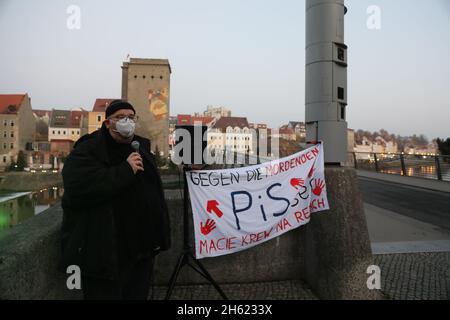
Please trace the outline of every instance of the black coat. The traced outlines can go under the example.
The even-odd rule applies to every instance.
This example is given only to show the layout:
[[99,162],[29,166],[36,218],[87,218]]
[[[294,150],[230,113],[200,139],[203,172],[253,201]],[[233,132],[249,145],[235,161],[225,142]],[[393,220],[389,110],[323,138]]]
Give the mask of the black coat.
[[[133,188],[138,188],[139,178],[134,173],[128,162],[124,161],[117,165],[111,165],[108,158],[107,143],[105,133],[110,134],[103,128],[91,134],[83,136],[75,145],[73,150],[65,161],[62,173],[64,186],[64,193],[62,201],[63,212],[62,235],[62,258],[59,267],[64,273],[68,265],[79,265],[83,275],[107,279],[113,279],[117,277],[118,271],[115,222],[113,204],[115,197]],[[160,176],[157,169],[154,158],[150,151],[150,140],[135,135],[134,139],[140,142],[140,154],[144,159],[144,163],[149,163],[151,167],[144,170],[152,170],[156,179],[153,190],[145,190],[157,204],[151,205],[152,213],[159,225],[147,231],[156,233],[153,248],[159,247],[159,250],[167,250],[170,246],[170,226],[167,205],[164,199],[164,194]],[[148,256],[151,252],[137,252],[137,256]]]

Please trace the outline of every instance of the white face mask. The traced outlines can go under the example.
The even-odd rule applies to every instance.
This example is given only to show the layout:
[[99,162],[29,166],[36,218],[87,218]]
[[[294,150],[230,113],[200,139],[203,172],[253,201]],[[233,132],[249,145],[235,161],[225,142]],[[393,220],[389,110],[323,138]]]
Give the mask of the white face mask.
[[115,131],[119,133],[122,137],[126,138],[130,138],[134,135],[135,127],[135,122],[127,118],[125,118],[116,122],[115,125],[116,130]]

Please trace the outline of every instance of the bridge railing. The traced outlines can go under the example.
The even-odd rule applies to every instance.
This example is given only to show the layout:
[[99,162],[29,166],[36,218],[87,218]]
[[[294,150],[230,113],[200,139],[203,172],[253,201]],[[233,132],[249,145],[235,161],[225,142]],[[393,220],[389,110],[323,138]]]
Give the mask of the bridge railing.
[[412,177],[417,177],[445,181],[450,181],[450,156],[418,154],[390,153],[356,152],[348,152],[348,164],[356,169],[372,171],[382,173],[393,174]]

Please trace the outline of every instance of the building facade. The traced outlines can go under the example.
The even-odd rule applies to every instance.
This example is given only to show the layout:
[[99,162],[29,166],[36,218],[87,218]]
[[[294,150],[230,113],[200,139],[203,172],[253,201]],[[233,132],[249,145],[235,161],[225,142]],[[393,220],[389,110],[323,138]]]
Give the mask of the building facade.
[[88,117],[89,113],[81,108],[76,108],[71,110],[59,110],[53,109],[49,125],[49,131],[48,138],[51,145],[51,154],[57,156],[67,156],[70,152],[75,142],[83,135],[87,133]]
[[204,111],[203,115],[208,117],[212,117],[216,119],[220,119],[222,117],[230,117],[232,116],[231,111],[221,106],[214,106],[208,105],[206,111]]
[[25,152],[27,145],[33,142],[35,138],[35,132],[36,124],[31,105],[31,100],[27,94],[15,94],[11,95],[7,94],[0,94],[0,170],[4,171],[12,162],[16,162],[18,157],[19,151]]
[[226,150],[243,154],[253,154],[253,134],[255,130],[250,129],[247,119],[243,117],[221,117],[208,131],[208,148],[222,152]]
[[136,111],[139,119],[136,125],[136,133],[151,140],[151,147],[153,152],[158,147],[162,156],[168,156],[169,148],[169,125],[170,103],[170,84],[171,68],[168,60],[164,59],[148,59],[132,58],[127,62],[123,62],[122,69],[122,99],[126,100],[132,104]]
[[105,115],[106,109],[112,101],[117,100],[115,99],[96,99],[96,100],[92,109],[93,110],[89,112],[88,117],[88,132],[89,134],[101,128],[102,124],[105,119]]

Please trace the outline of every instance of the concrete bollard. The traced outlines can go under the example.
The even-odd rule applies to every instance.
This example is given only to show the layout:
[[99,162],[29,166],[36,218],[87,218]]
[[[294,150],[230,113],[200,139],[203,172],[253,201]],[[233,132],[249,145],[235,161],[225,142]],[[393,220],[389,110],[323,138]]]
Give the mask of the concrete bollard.
[[303,278],[311,287],[314,292],[322,299],[377,299],[381,297],[377,290],[369,290],[367,286],[367,280],[370,275],[366,273],[369,266],[374,264],[366,221],[355,170],[351,168],[335,167],[326,167],[325,172],[326,178],[328,199],[330,204],[330,210],[312,215],[311,221],[305,228],[301,234],[302,241],[304,245],[305,258],[303,262]]

